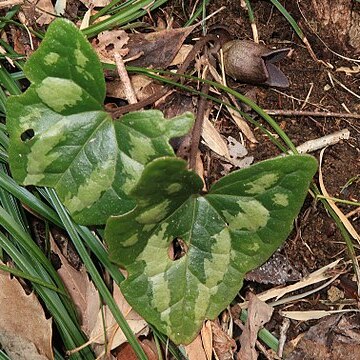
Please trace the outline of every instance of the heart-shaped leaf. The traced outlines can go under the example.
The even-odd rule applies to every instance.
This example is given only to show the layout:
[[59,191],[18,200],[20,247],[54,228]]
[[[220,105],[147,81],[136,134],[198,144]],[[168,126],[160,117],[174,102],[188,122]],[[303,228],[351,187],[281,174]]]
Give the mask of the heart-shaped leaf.
[[189,131],[193,123],[193,116],[188,113],[166,121],[160,111],[149,111],[130,113],[115,121],[104,111],[102,105],[105,95],[105,84],[100,62],[87,40],[72,23],[64,20],[56,20],[49,27],[44,40],[26,64],[24,70],[32,85],[24,94],[9,98],[7,105],[7,126],[10,136],[9,156],[12,174],[17,181],[25,185],[36,185],[54,187],[64,204],[77,222],[84,224],[104,224],[110,215],[121,214],[133,209],[135,202],[127,196],[129,191],[137,181],[145,164],[160,156],[174,156],[173,148],[168,143],[170,138],[184,135]]
[[186,165],[182,160],[173,158],[159,158],[147,165],[139,181],[131,193],[137,200],[137,207],[129,213],[109,218],[106,228],[106,238],[112,260],[127,269],[128,277],[120,286],[127,300],[139,314],[166,334],[176,343],[188,343],[192,341],[206,318],[213,319],[232,301],[241,287],[244,275],[249,271],[265,262],[287,237],[292,229],[292,224],[302,205],[310,182],[317,168],[316,160],[309,156],[288,156],[259,163],[249,168],[234,172],[218,181],[204,197],[196,194],[202,186],[199,177],[186,170]]

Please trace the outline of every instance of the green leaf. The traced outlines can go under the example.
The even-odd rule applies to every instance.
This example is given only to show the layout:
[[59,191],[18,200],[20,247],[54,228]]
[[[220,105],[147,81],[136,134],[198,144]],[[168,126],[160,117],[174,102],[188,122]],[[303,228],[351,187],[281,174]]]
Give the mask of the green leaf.
[[55,188],[61,200],[77,222],[84,224],[104,224],[109,216],[125,213],[134,207],[135,203],[128,195],[129,191],[137,181],[145,165],[159,156],[174,156],[173,148],[168,143],[170,138],[184,135],[189,131],[193,123],[193,115],[186,113],[170,120],[165,120],[161,112],[156,110],[130,113],[115,121],[104,111],[102,105],[105,95],[105,84],[100,62],[87,40],[72,23],[64,20],[56,20],[49,27],[45,37],[39,48],[25,65],[25,74],[33,83],[23,95],[11,97],[7,103],[7,127],[10,135],[9,158],[12,173],[15,180],[24,185],[46,186]]
[[[246,273],[266,261],[288,236],[292,228],[292,224],[303,203],[311,180],[318,166],[314,157],[294,155],[261,162],[249,168],[234,172],[218,181],[204,197],[196,194],[202,186],[201,181],[196,175],[186,170],[186,165],[181,159],[169,158],[157,159],[147,165],[140,180],[131,193],[137,200],[137,207],[129,213],[109,218],[106,228],[106,238],[112,260],[128,270],[128,277],[120,286],[127,300],[138,313],[177,343],[188,343],[192,341],[201,327],[204,318],[214,319],[235,297],[242,285],[243,278]],[[170,254],[175,241],[182,249],[184,254],[177,259]]]

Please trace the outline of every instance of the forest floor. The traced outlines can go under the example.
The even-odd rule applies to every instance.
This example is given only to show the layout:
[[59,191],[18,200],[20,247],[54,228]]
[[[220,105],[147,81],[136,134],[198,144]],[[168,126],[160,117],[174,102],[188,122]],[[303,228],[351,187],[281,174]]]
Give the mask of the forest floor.
[[[312,0],[303,0],[284,4],[305,32],[314,53],[320,61],[315,59],[284,17],[269,1],[252,1],[256,27],[260,40],[270,48],[291,48],[289,55],[276,64],[289,79],[290,85],[286,90],[262,86],[245,85],[228,78],[228,87],[248,96],[271,115],[296,146],[347,129],[350,133],[349,137],[329,146],[324,150],[322,164],[323,184],[329,196],[354,202],[360,202],[360,95],[360,67],[358,58],[360,52],[348,46],[342,48],[335,36],[330,37],[316,24],[316,20],[308,10],[312,5]],[[305,311],[358,309],[358,286],[345,241],[335,222],[321,202],[308,195],[291,235],[265,268],[250,273],[230,312],[225,312],[219,319],[220,326],[237,341],[241,332],[229,314],[235,314],[249,293],[260,294],[293,284],[337,260],[342,262],[324,273],[323,282],[315,282],[305,289],[300,287],[286,295],[295,297],[283,303],[275,304],[273,318],[264,326],[278,338],[287,338],[285,352],[289,359],[360,359],[360,319],[354,312],[346,316],[336,314],[319,320],[319,313],[307,313]],[[282,152],[260,128],[250,124],[250,130],[255,138],[249,139],[243,134],[224,107],[208,102],[208,116],[223,139],[230,136],[243,145],[254,162],[279,156]],[[207,8],[207,15],[223,8],[206,22],[206,27],[224,26],[234,39],[254,39],[246,8],[241,7],[238,0],[211,0]],[[202,142],[199,147],[202,166],[201,172],[206,184],[209,185],[226,173],[236,169]],[[171,18],[173,27],[184,26],[184,13],[181,1],[168,1],[163,7],[144,17],[143,22],[159,26]],[[183,107],[182,101],[196,112],[196,96],[175,92],[174,101],[178,101],[176,111],[171,108],[172,101],[167,100],[155,106],[169,113],[174,113]],[[336,203],[356,231],[360,231],[360,216],[359,207],[341,203]],[[230,338],[223,338],[222,343],[213,345],[220,360],[236,357]],[[288,329],[284,330],[287,320],[283,315],[283,311],[301,311],[304,317],[290,320]],[[250,109],[245,108],[246,112],[273,134],[273,128]],[[202,34],[199,26],[187,38],[186,42],[194,44]],[[75,20],[80,5],[75,1],[68,1],[68,7],[74,3],[70,17]],[[260,358],[278,359],[274,352],[260,351]],[[106,99],[117,106],[125,103],[112,95]],[[333,281],[325,287],[317,288],[333,276]],[[320,150],[311,152],[319,161]],[[356,254],[359,254],[359,243],[354,243]],[[318,173],[313,181],[320,186]],[[126,359],[119,352],[117,359]],[[24,34],[18,33],[18,43]],[[336,49],[340,56],[328,49]],[[193,6],[194,1],[189,1],[189,8]],[[296,350],[289,354],[297,344]],[[108,74],[109,83],[112,77]],[[305,293],[311,289],[313,293]]]

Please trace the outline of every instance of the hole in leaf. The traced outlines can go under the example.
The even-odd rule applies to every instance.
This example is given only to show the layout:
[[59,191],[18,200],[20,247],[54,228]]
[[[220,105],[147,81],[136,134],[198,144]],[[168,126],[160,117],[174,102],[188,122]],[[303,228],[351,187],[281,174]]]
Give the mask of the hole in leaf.
[[105,46],[105,50],[108,51],[114,50],[114,44],[111,43]]
[[24,142],[31,140],[34,136],[35,134],[33,129],[27,129],[27,130],[23,132],[20,136],[21,140]]
[[188,247],[184,240],[183,240],[180,238],[174,238],[169,247],[168,251],[168,255],[170,259],[174,261],[179,259],[186,255],[186,254],[188,251]]

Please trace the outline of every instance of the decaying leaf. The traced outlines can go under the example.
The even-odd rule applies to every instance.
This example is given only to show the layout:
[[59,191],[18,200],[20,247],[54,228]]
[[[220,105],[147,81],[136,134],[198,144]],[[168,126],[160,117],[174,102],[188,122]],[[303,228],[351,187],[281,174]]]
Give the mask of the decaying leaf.
[[97,7],[101,8],[110,4],[111,0],[80,0],[87,8],[91,8],[92,7],[97,8]]
[[291,343],[287,344],[285,349],[286,359],[289,360],[315,359],[320,360],[359,360],[360,356],[360,338],[359,315],[349,318],[343,315],[333,315],[322,320],[308,330],[305,334],[301,334],[301,339],[297,343],[295,349],[291,349]]
[[52,319],[46,319],[43,309],[34,293],[27,295],[21,285],[15,278],[10,279],[10,275],[0,270],[0,343],[12,360],[25,360],[29,359],[36,360],[53,360],[52,343]]
[[180,48],[175,57],[172,61],[170,65],[172,66],[177,65],[183,64],[183,63],[193,47],[193,45],[183,44]]
[[23,0],[2,0],[0,3],[0,9],[9,8],[10,8],[16,5],[23,3]]
[[55,11],[54,6],[50,0],[27,0],[21,8],[21,9],[24,14],[27,21],[34,21],[41,26],[49,24],[55,19]]
[[[143,75],[136,74],[130,77],[131,83],[137,98],[140,101],[151,96],[159,91],[163,86],[154,82],[149,78]],[[126,99],[122,82],[120,79],[116,79],[107,82],[107,96],[122,99]]]
[[334,314],[344,313],[351,312],[360,312],[360,310],[356,309],[343,309],[339,310],[319,310],[297,311],[280,311],[281,315],[290,319],[301,321],[317,320]]
[[171,64],[186,38],[194,28],[192,27],[166,30],[150,33],[127,34],[124,30],[116,30],[106,31],[98,35],[97,39],[94,39],[92,43],[100,58],[103,62],[114,63],[114,53],[119,52],[122,56],[126,56],[124,60],[133,59],[128,64],[134,66],[158,68],[163,69],[167,67]]
[[246,274],[246,279],[252,281],[265,284],[282,285],[290,281],[297,281],[301,279],[301,273],[296,269],[292,266],[287,257],[282,255],[278,250],[267,262],[258,268]]
[[254,159],[254,157],[252,156],[245,156],[249,153],[248,152],[244,145],[243,145],[238,141],[234,138],[230,136],[229,135],[227,139],[228,141],[229,155],[230,159],[229,160],[232,164],[241,169],[250,166]]
[[65,13],[67,2],[67,0],[56,0],[56,2],[54,8],[57,15],[63,15]]
[[201,330],[201,335],[203,347],[206,355],[207,360],[211,360],[212,358],[213,341],[212,328],[212,321],[206,320],[208,321],[205,321]]
[[[93,344],[102,345],[101,347],[97,347],[96,351],[99,355],[104,352],[104,347],[105,341],[107,341],[107,348],[111,350],[116,348],[120,345],[127,341],[126,337],[118,325],[111,312],[107,306],[103,306],[103,310],[98,311],[97,320],[95,326],[90,334]],[[147,323],[142,317],[137,314],[127,302],[121,292],[118,286],[115,286],[113,295],[114,299],[125,318],[128,324],[135,334],[145,334],[148,332]],[[104,334],[106,334],[106,340],[104,338]],[[104,323],[106,328],[104,330]]]
[[57,271],[77,308],[82,328],[85,334],[89,335],[96,323],[98,314],[100,307],[100,298],[97,290],[92,282],[91,282],[83,265],[79,270],[74,269],[63,255],[51,235],[50,237],[50,242],[51,250],[60,258],[61,266]]
[[211,150],[224,157],[230,161],[230,156],[229,151],[227,145],[219,133],[208,119],[207,116],[204,120],[202,134],[202,138],[204,139],[205,143]]
[[249,299],[248,318],[245,325],[245,328],[240,338],[240,342],[241,346],[240,350],[237,356],[238,360],[257,360],[258,355],[255,349],[255,345],[257,338],[258,331],[269,321],[272,315],[273,308],[268,305],[257,298],[255,294],[249,293]]
[[233,109],[229,107],[226,108],[229,112],[234,122],[238,127],[240,130],[249,141],[253,143],[257,143],[258,142],[255,137],[251,129],[246,121],[240,116],[238,112]]
[[[158,158],[146,166],[139,181],[131,192],[138,204],[134,210],[123,215],[110,218],[107,223],[105,233],[111,259],[127,269],[129,276],[121,285],[122,293],[138,313],[177,343],[190,343],[201,328],[204,319],[214,319],[234,298],[241,287],[244,274],[265,262],[290,233],[293,220],[301,208],[311,179],[318,166],[314,158],[302,155],[278,158],[256,164],[251,167],[234,172],[216,182],[205,196],[201,196],[202,182],[198,175],[186,170],[186,162],[176,158]],[[169,256],[171,248],[177,249],[177,257]]]
[[237,346],[235,340],[230,337],[220,326],[217,321],[212,321],[211,326],[213,334],[213,347],[214,351],[217,356],[218,360],[232,360]]
[[[119,348],[114,351],[116,360],[138,360],[138,357],[129,343],[125,342],[127,343],[122,344]],[[150,341],[147,339],[139,339],[139,342],[144,351],[146,355],[148,360],[157,360],[159,359],[155,343]]]
[[206,352],[205,351],[202,342],[202,338],[200,334],[192,341],[192,342],[184,347],[188,360],[207,360]]
[[115,64],[114,55],[115,53],[119,53],[120,55],[124,56],[128,54],[129,50],[126,46],[129,40],[129,35],[123,30],[113,30],[101,32],[92,42],[92,45],[97,53],[101,61],[107,63]]
[[140,57],[128,63],[133,66],[157,68],[162,69],[166,68],[171,64],[186,38],[195,27],[185,27],[176,29],[164,30],[146,34],[133,34],[129,35],[129,40],[128,44],[129,52],[127,56],[130,58],[140,53],[144,54]]

